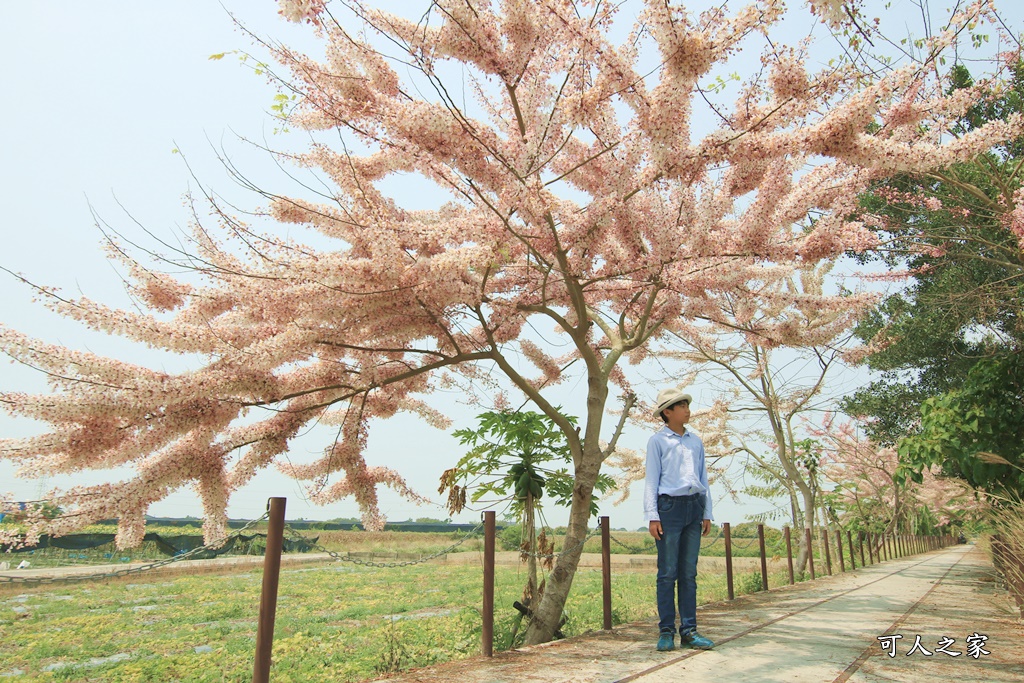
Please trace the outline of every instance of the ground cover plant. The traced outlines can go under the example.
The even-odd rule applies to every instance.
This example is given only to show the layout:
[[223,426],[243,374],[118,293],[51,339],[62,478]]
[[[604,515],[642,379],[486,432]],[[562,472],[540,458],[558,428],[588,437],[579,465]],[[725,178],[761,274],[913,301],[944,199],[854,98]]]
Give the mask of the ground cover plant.
[[[113,683],[144,680],[212,682],[242,680],[251,674],[261,583],[260,570],[220,575],[140,576],[102,583],[5,590],[0,597],[0,675],[11,681],[109,681]],[[275,630],[274,681],[358,681],[392,671],[477,655],[480,649],[481,566],[475,564],[459,566],[431,563],[393,569],[377,569],[334,563],[283,570]],[[613,578],[613,604],[615,624],[655,618],[653,569],[617,571]],[[601,571],[582,568],[577,576],[564,630],[568,637],[602,627]],[[524,577],[522,566],[498,566],[496,574],[496,648],[508,647],[514,613],[511,605],[522,589]],[[702,575],[699,598],[702,603],[726,599],[725,577],[721,575]],[[780,585],[784,578],[773,574],[770,585]]]

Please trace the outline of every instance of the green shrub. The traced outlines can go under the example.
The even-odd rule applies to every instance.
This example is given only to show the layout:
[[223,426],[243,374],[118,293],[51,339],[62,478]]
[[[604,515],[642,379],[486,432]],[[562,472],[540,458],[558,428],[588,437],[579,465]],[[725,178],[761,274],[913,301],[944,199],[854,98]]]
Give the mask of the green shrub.
[[523,533],[522,526],[517,524],[504,527],[496,539],[503,550],[510,551],[519,550],[521,546]]
[[738,594],[745,594],[757,592],[762,590],[762,578],[760,572],[753,572],[740,575],[736,585],[736,590]]

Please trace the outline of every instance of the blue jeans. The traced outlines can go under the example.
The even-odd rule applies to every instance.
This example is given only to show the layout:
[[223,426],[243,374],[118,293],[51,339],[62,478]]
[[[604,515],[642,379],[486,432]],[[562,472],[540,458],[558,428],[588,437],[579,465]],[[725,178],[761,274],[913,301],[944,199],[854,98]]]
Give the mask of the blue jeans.
[[662,494],[658,499],[658,510],[663,530],[662,539],[656,541],[658,556],[658,568],[656,590],[660,632],[675,632],[676,594],[678,585],[678,607],[680,618],[680,633],[685,635],[696,630],[696,586],[697,564],[701,540],[704,505],[703,493],[689,496],[672,497]]

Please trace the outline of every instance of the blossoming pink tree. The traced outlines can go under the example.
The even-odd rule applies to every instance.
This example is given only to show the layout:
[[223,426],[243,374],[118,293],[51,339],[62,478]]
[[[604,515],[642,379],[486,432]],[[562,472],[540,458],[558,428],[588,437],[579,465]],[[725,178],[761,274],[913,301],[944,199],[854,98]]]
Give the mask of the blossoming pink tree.
[[[994,123],[958,139],[942,138],[943,122],[968,106],[971,90],[946,97],[931,67],[985,9],[974,5],[928,42],[928,60],[873,75],[839,62],[816,71],[804,65],[802,46],[766,40],[786,12],[778,0],[692,15],[676,4],[652,0],[635,4],[636,25],[615,42],[620,5],[599,0],[436,0],[417,22],[379,11],[358,0],[282,2],[282,14],[309,23],[325,50],[318,60],[279,45],[270,49],[290,75],[280,82],[298,105],[287,116],[288,126],[335,133],[340,144],[317,143],[295,159],[334,186],[317,199],[266,194],[269,225],[249,223],[213,202],[213,224],[196,218],[189,254],[145,264],[115,244],[113,254],[129,271],[141,310],[115,310],[97,302],[43,290],[49,307],[90,327],[205,361],[193,371],[173,374],[37,340],[9,328],[0,332],[2,351],[45,372],[54,389],[45,395],[2,394],[8,411],[52,426],[43,436],[0,443],[0,451],[28,476],[130,466],[136,474],[124,481],[67,489],[56,502],[66,511],[47,528],[59,534],[100,518],[117,517],[122,546],[140,541],[147,507],[182,486],[194,485],[203,501],[209,539],[223,533],[227,498],[260,470],[274,464],[312,485],[320,502],[354,495],[370,525],[380,523],[375,489],[382,484],[414,496],[394,468],[368,467],[362,456],[369,421],[409,410],[440,426],[446,421],[422,398],[437,387],[499,375],[565,431],[576,481],[565,544],[526,636],[529,644],[551,639],[568,594],[586,532],[594,482],[614,443],[614,388],[632,391],[621,361],[641,362],[657,340],[693,320],[717,315],[711,298],[743,293],[769,269],[804,266],[874,244],[863,223],[849,220],[858,190],[893,171],[923,169],[967,157],[1020,130],[1020,120]],[[382,190],[382,181],[401,172],[429,180],[448,201],[431,210],[411,210]],[[338,428],[316,461],[284,468],[278,461],[301,429],[318,421]],[[571,362],[585,378],[571,413],[582,416],[579,431],[556,410],[549,393]],[[319,249],[284,235],[288,226],[304,226],[335,246]],[[747,75],[738,89],[718,89],[714,77],[734,68]],[[556,328],[564,345],[555,351],[524,330]],[[184,264],[192,275],[170,276]]]
[[[677,323],[673,330],[679,349],[662,355],[682,360],[720,385],[733,388],[710,409],[708,417],[721,416],[718,428],[703,437],[725,438],[724,452],[742,457],[747,484],[741,492],[771,500],[785,500],[778,516],[787,517],[795,529],[809,529],[814,540],[817,512],[821,502],[817,455],[808,440],[807,423],[816,412],[829,409],[834,398],[828,388],[843,360],[854,360],[864,349],[850,346],[853,324],[876,297],[870,294],[828,295],[826,278],[833,264],[825,262],[815,267],[764,268],[761,277],[745,284],[742,291],[708,294],[703,319]],[[803,533],[799,533],[796,568],[802,572],[810,552]]]
[[860,434],[855,423],[849,421],[839,422],[834,415],[828,417],[815,433],[822,445],[825,456],[821,470],[824,477],[837,485],[835,498],[844,522],[863,529],[887,533],[922,533],[924,527],[947,527],[951,524],[980,521],[989,510],[988,499],[984,492],[976,491],[961,479],[941,476],[936,465],[923,470],[921,482],[900,484],[897,474],[898,456],[896,449],[879,446]]

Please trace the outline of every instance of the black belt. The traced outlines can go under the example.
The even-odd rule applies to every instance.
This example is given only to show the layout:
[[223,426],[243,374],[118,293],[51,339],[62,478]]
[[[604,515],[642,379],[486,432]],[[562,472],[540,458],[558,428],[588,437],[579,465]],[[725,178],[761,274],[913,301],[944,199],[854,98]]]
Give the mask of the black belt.
[[675,500],[694,500],[699,497],[703,497],[704,493],[695,493],[693,494],[684,495],[680,496],[674,496],[667,494],[659,494],[659,498],[667,498]]

